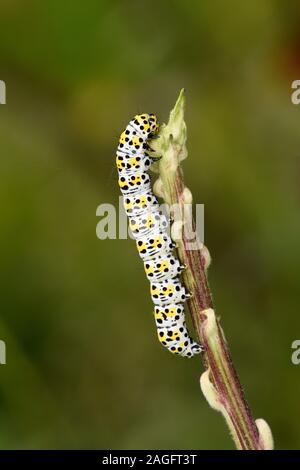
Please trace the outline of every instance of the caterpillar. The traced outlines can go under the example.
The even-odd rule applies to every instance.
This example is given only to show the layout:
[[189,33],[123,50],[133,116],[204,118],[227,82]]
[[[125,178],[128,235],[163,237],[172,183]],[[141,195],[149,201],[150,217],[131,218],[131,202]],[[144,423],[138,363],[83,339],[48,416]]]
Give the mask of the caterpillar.
[[129,225],[136,242],[138,252],[144,264],[144,269],[147,277],[150,282],[150,291],[154,307],[154,315],[159,342],[171,352],[186,357],[191,357],[201,352],[203,348],[190,337],[186,326],[184,309],[183,304],[190,296],[178,278],[184,268],[174,254],[175,243],[171,239],[167,232],[169,222],[159,209],[157,197],[152,193],[150,177],[147,172],[152,164],[160,158],[152,156],[148,141],[156,135],[159,128],[157,118],[154,114],[142,114],[134,116],[120,136],[116,159],[116,164],[119,176],[118,183],[123,196],[123,203],[125,211],[129,219]]

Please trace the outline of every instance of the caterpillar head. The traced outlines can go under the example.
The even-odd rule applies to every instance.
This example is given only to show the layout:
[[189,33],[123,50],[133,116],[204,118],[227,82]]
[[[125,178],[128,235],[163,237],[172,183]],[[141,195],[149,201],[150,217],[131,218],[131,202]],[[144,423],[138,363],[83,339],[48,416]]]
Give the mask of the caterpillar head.
[[150,137],[154,135],[158,132],[158,128],[159,128],[157,117],[153,114],[147,114],[143,113],[145,114],[137,115],[135,116],[133,121],[139,130],[146,134]]

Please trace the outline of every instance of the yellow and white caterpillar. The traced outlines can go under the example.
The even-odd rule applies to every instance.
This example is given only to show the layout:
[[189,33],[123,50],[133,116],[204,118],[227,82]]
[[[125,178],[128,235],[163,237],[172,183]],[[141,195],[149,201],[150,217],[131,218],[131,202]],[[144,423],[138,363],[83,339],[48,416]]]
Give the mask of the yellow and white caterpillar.
[[151,297],[155,306],[154,314],[159,342],[171,352],[186,357],[191,357],[201,352],[203,348],[190,337],[186,327],[183,303],[190,297],[178,278],[184,268],[176,257],[173,252],[175,246],[167,232],[168,222],[166,218],[159,210],[159,205],[157,199],[152,192],[150,178],[147,172],[150,166],[157,158],[150,155],[149,150],[148,139],[153,138],[158,131],[158,124],[156,116],[152,114],[142,114],[134,117],[129,123],[120,137],[117,152],[116,162],[119,175],[119,184],[123,197],[124,207],[128,217],[131,230],[136,242],[139,254],[143,261],[146,274],[150,284]]

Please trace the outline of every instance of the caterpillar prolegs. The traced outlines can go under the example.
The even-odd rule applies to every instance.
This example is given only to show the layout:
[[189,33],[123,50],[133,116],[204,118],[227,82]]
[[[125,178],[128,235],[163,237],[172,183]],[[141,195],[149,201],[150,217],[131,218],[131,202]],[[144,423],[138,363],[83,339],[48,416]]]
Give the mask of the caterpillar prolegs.
[[158,124],[156,116],[152,114],[142,114],[134,117],[129,123],[120,137],[117,152],[116,162],[119,175],[119,184],[123,197],[124,207],[128,217],[131,230],[136,242],[139,254],[143,261],[146,274],[150,284],[150,291],[154,306],[154,314],[159,342],[171,352],[186,357],[191,357],[201,352],[203,348],[189,336],[186,325],[183,304],[190,295],[185,289],[178,278],[183,268],[173,252],[175,245],[167,233],[168,223],[167,219],[159,210],[159,205],[157,199],[152,192],[150,178],[147,172],[150,166],[157,158],[152,156],[148,142],[158,131]]

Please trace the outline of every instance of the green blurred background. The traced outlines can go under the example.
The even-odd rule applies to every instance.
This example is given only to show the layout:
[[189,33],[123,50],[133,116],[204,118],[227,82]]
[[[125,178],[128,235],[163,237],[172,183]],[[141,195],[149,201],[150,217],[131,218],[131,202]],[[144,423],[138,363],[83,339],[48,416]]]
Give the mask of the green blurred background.
[[184,163],[185,177],[197,203],[205,203],[205,239],[213,259],[209,274],[215,302],[254,416],[265,418],[272,428],[277,449],[300,448],[299,405],[300,367],[291,363],[291,342],[300,338],[299,294],[300,262],[299,240],[300,108],[291,103],[291,81],[300,78],[300,3],[267,0],[241,1],[179,1],[45,0],[0,0],[0,78],[7,84],[7,104],[0,107],[1,304],[0,337],[7,344],[7,365],[0,366],[0,448],[154,448],[232,449],[233,445],[220,415],[209,408],[199,389],[198,380],[202,369],[197,359],[189,361],[172,356],[157,343],[148,286],[132,240],[99,240],[96,236],[96,207],[103,202],[117,204],[119,195],[114,158],[119,133],[134,113],[148,111],[157,113],[161,121],[165,121],[181,87],[186,87],[189,158]]

